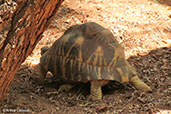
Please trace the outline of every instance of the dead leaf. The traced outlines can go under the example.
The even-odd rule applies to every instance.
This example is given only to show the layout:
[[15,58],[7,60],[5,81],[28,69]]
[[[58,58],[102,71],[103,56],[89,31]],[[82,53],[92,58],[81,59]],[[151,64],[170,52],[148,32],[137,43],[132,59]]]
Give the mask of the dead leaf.
[[97,109],[97,111],[104,111],[109,109],[113,106],[108,106],[104,105],[106,106],[100,106],[96,107]]

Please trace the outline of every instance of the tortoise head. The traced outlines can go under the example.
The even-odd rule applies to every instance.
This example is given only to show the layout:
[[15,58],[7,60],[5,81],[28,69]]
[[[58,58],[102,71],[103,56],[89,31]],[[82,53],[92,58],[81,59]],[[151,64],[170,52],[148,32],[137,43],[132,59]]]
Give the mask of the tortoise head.
[[48,49],[49,51],[49,47],[47,46],[45,46],[41,48],[41,55],[43,55]]

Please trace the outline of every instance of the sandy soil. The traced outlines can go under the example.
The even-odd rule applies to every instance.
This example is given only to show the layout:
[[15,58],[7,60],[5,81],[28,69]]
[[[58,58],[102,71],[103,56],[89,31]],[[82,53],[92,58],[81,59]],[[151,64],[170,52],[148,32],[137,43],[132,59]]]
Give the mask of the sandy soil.
[[[80,1],[65,0],[63,4],[48,29],[44,32],[44,36],[33,52],[22,65],[16,75],[12,87],[11,85],[10,95],[0,108],[0,113],[15,112],[13,113],[25,112],[39,114],[147,114],[167,114],[171,113],[171,39],[171,0],[95,0],[78,0]],[[116,82],[112,85],[104,86],[103,91],[104,95],[102,100],[93,102],[87,100],[89,93],[89,84],[76,84],[73,89],[67,92],[59,92],[58,89],[62,82],[55,77],[49,74],[44,85],[40,86],[36,85],[30,77],[33,67],[39,62],[40,54],[40,48],[44,46],[51,46],[55,40],[57,40],[70,25],[83,23],[89,21],[94,21],[109,29],[116,37],[119,42],[125,49],[126,58],[136,69],[141,79],[150,86],[154,90],[150,93],[142,93],[137,91],[129,84],[120,84]]]

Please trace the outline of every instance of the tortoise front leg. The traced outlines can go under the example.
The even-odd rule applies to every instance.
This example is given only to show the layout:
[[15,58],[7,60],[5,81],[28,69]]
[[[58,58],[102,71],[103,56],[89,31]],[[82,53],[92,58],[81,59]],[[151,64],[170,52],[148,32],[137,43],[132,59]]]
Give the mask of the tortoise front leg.
[[89,99],[92,100],[98,100],[102,99],[102,89],[101,91],[102,82],[100,81],[91,81],[90,84],[91,82],[90,93]]
[[130,80],[130,81],[133,86],[137,89],[141,91],[152,91],[150,87],[147,85],[141,80],[136,76],[134,77]]
[[31,73],[31,76],[35,82],[35,83],[39,84],[43,84],[46,77],[46,75],[48,71],[45,69],[39,64],[33,69],[32,75]]

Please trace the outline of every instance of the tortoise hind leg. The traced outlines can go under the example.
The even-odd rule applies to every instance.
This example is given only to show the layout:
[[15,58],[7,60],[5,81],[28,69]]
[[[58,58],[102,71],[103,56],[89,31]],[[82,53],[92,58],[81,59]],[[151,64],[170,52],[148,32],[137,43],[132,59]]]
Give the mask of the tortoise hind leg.
[[136,76],[134,77],[130,80],[130,81],[133,86],[137,89],[141,91],[152,91],[150,87],[147,85],[141,80]]
[[35,82],[35,83],[40,85],[43,84],[46,77],[46,75],[48,71],[45,69],[39,64],[33,69],[32,75],[31,73],[31,76]]
[[74,87],[72,85],[68,84],[64,84],[60,86],[58,90],[59,92],[66,91],[66,92],[72,89]]

